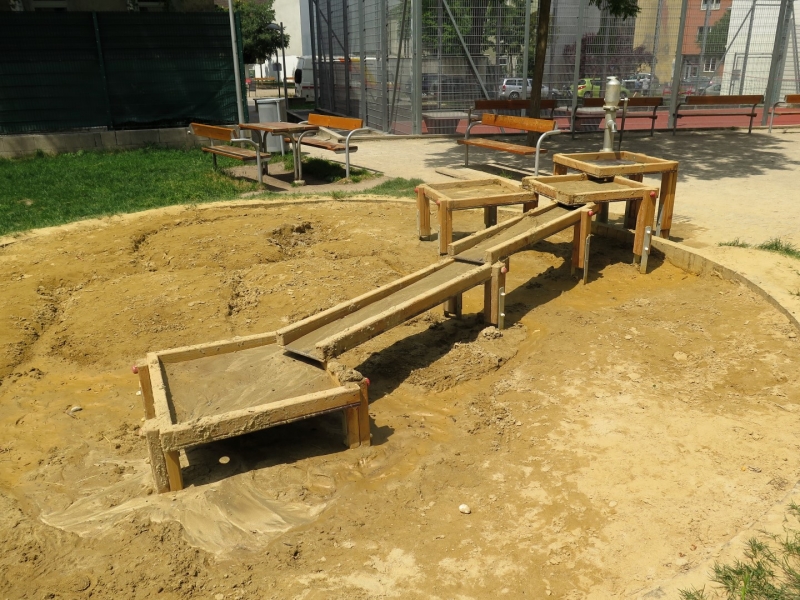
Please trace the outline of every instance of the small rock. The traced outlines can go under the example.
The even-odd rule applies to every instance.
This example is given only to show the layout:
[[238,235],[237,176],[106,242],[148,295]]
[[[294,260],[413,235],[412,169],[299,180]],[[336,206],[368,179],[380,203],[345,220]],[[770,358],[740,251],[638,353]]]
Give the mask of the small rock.
[[615,501],[610,501],[608,505],[611,508],[613,508],[617,506],[617,502]]
[[136,393],[137,396],[141,396],[142,393],[141,390],[138,390]]
[[797,337],[797,334],[794,332],[792,332],[788,334],[788,337],[793,339]]
[[515,425],[519,427],[520,425],[521,427],[522,423],[521,421],[517,421],[516,420]]
[[681,558],[676,559],[674,564],[679,567],[682,567],[687,565],[688,563],[688,559],[681,557]]
[[688,356],[686,353],[678,351],[673,354],[673,358],[677,361],[680,362],[684,362],[688,360]]
[[628,376],[630,380],[635,382],[640,380],[641,378],[641,376],[639,374],[635,373],[629,373]]
[[215,595],[215,600],[224,600],[224,595],[220,593],[219,593]]
[[627,333],[624,337],[625,340],[631,340],[632,338],[632,336],[628,334]]
[[461,504],[459,507],[459,511],[463,514],[470,514],[471,512],[471,508],[466,504]]
[[81,406],[76,406],[78,405],[71,407],[68,412],[71,414],[74,414],[83,410]]

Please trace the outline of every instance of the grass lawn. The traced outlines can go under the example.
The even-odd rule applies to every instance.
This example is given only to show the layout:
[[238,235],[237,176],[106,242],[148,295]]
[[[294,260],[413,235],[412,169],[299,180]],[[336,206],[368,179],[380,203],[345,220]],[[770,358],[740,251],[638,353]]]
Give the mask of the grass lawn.
[[[53,156],[43,155],[21,159],[0,159],[0,235],[62,224],[92,217],[134,212],[171,205],[199,203],[232,199],[259,188],[255,182],[242,181],[212,170],[210,156],[197,149],[187,151],[155,148],[119,152],[83,152]],[[392,179],[363,192],[336,191],[329,194],[333,199],[343,199],[358,192],[403,197],[414,197],[414,188],[421,180]],[[322,179],[338,180],[344,176],[344,166],[313,158],[308,164],[304,160],[304,170]],[[361,180],[375,175],[361,169],[351,169],[351,180]],[[223,168],[241,165],[239,161],[218,157],[218,165]],[[288,195],[265,192],[261,198],[278,197],[284,198]],[[297,196],[313,194],[313,190],[298,188]]]

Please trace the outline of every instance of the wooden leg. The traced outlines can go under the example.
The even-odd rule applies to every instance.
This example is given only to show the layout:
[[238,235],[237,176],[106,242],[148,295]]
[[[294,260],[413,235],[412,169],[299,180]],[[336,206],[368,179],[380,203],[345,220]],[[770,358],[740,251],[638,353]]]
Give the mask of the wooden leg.
[[659,211],[660,217],[660,231],[659,235],[664,238],[669,238],[669,234],[672,220],[678,174],[676,170],[662,174],[662,179]]
[[442,255],[447,254],[448,250],[447,248],[448,244],[452,242],[452,231],[453,227],[452,223],[453,217],[453,212],[449,205],[449,203],[445,201],[440,201],[439,206],[439,253]]
[[[626,206],[624,226],[625,228],[632,229],[636,227],[638,212],[639,214],[640,200],[632,200],[626,202]],[[632,174],[627,177],[633,181],[642,182],[643,180],[643,174]]]
[[361,403],[358,409],[359,423],[359,431],[361,444],[368,447],[371,443],[370,420],[368,408],[369,404],[369,392],[368,394],[369,384],[367,379],[361,381],[360,385],[361,395]]
[[152,386],[149,370],[146,363],[138,366],[138,373],[144,411],[145,419],[151,419],[155,418],[154,397],[153,399]]
[[609,202],[602,202],[599,207],[597,221],[603,223],[608,223],[609,215]]
[[534,194],[534,201],[530,202],[523,203],[523,212],[527,212],[534,209],[538,207],[539,203],[539,194]]
[[183,489],[183,484],[179,456],[180,458],[179,451],[173,451],[169,452],[164,452],[164,457],[166,464],[167,475],[169,480],[169,487],[170,491],[178,491]]
[[508,258],[507,260],[496,263],[492,266],[492,277],[490,281],[485,284],[484,313],[484,319],[486,323],[497,326],[499,324],[500,306],[500,289],[505,287],[506,283],[506,274],[508,270]]
[[555,164],[554,162],[553,171],[553,175],[563,175],[567,174],[568,169],[565,165],[559,164]]
[[458,295],[448,298],[444,306],[445,316],[453,316],[457,318],[461,318],[462,314],[462,294],[458,294]]
[[484,223],[486,228],[492,227],[497,224],[497,206],[488,206],[484,208]]
[[586,238],[591,234],[591,217],[588,211],[584,211],[581,215],[581,219],[579,223],[579,229],[578,234],[579,238],[578,259],[579,266],[583,267],[585,258],[585,246]]
[[154,421],[145,424],[144,428],[146,441],[149,455],[151,470],[153,475],[155,488],[157,493],[164,493],[170,491],[170,485],[164,453],[161,446],[159,432]]
[[346,408],[343,412],[343,426],[345,438],[344,442],[347,447],[351,449],[358,447],[360,444],[360,433],[359,412],[359,408]]
[[633,251],[634,255],[634,261],[638,262],[639,258],[641,257],[644,239],[645,229],[648,225],[652,227],[655,214],[656,200],[655,195],[651,196],[649,192],[645,192],[641,201],[641,208],[638,215],[636,226]]
[[430,221],[430,203],[421,185],[416,188],[417,197],[418,227],[419,238],[423,240],[428,240],[431,234]]

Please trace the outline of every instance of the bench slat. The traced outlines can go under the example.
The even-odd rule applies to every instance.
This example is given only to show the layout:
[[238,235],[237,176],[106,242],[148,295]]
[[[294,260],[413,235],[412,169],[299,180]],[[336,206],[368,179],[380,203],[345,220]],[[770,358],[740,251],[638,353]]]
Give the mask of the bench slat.
[[518,129],[526,131],[541,133],[551,131],[555,128],[556,124],[554,120],[537,119],[528,117],[521,117],[501,115],[497,115],[486,113],[482,115],[481,122],[485,125],[506,128]]
[[687,96],[684,105],[751,105],[762,104],[764,100],[763,95],[731,95],[729,96]]
[[[535,147],[523,146],[500,141],[479,138],[477,139],[460,139],[456,142],[460,145],[464,145],[480,147],[508,152],[520,155],[534,155],[536,151]],[[548,151],[545,149],[541,149],[540,154]]]
[[233,137],[234,131],[228,128],[197,123],[191,123],[191,128],[194,135],[222,141],[230,141]]
[[[319,138],[315,137],[302,137],[302,144],[311,146],[331,151],[335,153],[346,153],[346,148],[345,144]],[[358,150],[358,146],[350,145],[350,152],[354,152]],[[285,136],[284,141],[287,143],[291,143],[291,138]]]
[[679,113],[675,116],[679,118],[687,116],[751,116],[753,117],[758,116],[756,112],[749,109],[744,109],[744,108],[737,112],[729,111],[715,111],[693,110]]
[[358,129],[363,127],[361,119],[317,114],[311,113],[308,117],[308,121],[310,124],[334,129],[347,130],[351,130]]
[[[202,148],[203,152],[206,152],[244,161],[257,161],[257,155],[256,151],[238,147],[225,145],[227,146],[210,146]],[[269,158],[269,155],[265,154],[261,158]]]

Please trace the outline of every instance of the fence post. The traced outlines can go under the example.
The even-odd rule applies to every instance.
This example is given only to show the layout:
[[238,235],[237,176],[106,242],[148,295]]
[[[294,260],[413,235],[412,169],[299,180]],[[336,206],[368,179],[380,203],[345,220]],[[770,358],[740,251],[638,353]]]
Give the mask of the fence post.
[[[522,84],[520,92],[521,99],[527,99],[527,83],[529,64],[529,53],[531,0],[525,0],[525,16],[524,20],[523,51],[523,55]],[[527,116],[536,118],[540,115],[529,115]]]
[[779,14],[777,24],[767,85],[764,101],[764,108],[762,116],[762,126],[767,124],[768,118],[768,107],[771,107],[776,101],[779,94],[783,77],[782,69],[786,52],[788,41],[787,29],[788,23],[788,12],[789,0],[781,0]]
[[360,115],[364,126],[368,126],[366,74],[366,33],[364,4],[365,0],[357,0],[358,6],[359,34],[360,75],[360,89],[361,93],[360,100]]
[[315,107],[319,106],[319,94],[320,84],[318,80],[318,72],[317,65],[318,57],[317,46],[315,37],[317,34],[318,25],[316,22],[316,14],[313,0],[308,0],[309,8],[309,24],[311,43],[312,54],[311,58],[312,68],[312,83],[314,91],[314,97]]
[[688,9],[688,0],[682,0],[680,17],[673,69],[672,87],[671,91],[668,127],[672,128],[676,125],[674,115],[676,111],[680,89],[683,58],[682,49]]
[[344,66],[345,70],[344,74],[346,94],[345,97],[345,114],[352,117],[351,106],[350,68],[351,68],[349,35],[348,14],[349,9],[347,0],[343,0],[342,6],[343,30],[343,42]]
[[416,135],[421,134],[422,106],[422,0],[412,0],[411,24],[412,44],[411,88],[412,126],[412,133]]
[[388,42],[389,31],[388,14],[388,0],[378,0],[380,4],[380,17],[379,24],[381,33],[380,48],[380,57],[382,88],[381,91],[381,111],[383,127],[384,132],[389,133],[391,129],[391,123],[389,123],[388,77],[388,57],[389,53]]
[[578,82],[580,78],[580,69],[585,10],[587,4],[587,0],[580,0],[579,5],[577,29],[576,30],[575,57],[575,62],[573,76],[573,85],[571,115],[571,129],[573,140],[575,129],[575,113],[577,109],[578,99]]
[[242,95],[240,74],[239,65],[239,55],[236,31],[235,14],[233,8],[232,0],[228,0],[228,7],[230,27],[230,32],[232,48],[232,56],[234,72],[235,89],[237,104],[237,115],[239,123],[245,123],[242,102]]
[[[752,0],[752,3],[750,11],[750,16],[744,54],[743,62],[740,73],[739,90],[739,95],[743,94],[747,65],[749,54],[749,49],[751,41],[754,19],[755,14],[756,0]],[[734,64],[735,66],[735,59]]]
[[106,109],[107,123],[107,127],[109,131],[114,129],[113,125],[107,79],[105,65],[99,29],[99,26],[96,12],[92,12],[92,16],[98,55],[99,69],[104,93]]

